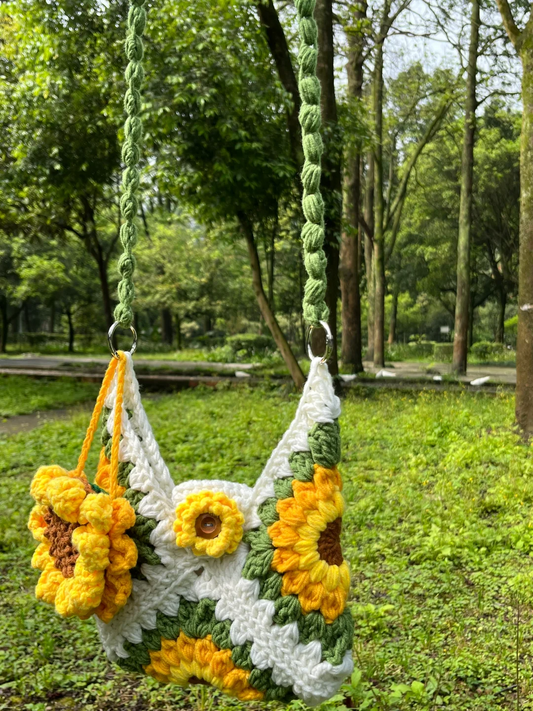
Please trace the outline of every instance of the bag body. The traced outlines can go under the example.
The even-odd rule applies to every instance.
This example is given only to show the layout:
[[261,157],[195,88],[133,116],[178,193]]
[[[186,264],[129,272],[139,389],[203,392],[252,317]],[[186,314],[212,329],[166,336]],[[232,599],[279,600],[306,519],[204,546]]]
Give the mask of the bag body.
[[[130,355],[126,353],[117,473],[115,507],[127,510],[129,526],[119,533],[122,558],[109,547],[110,557],[122,563],[122,574],[131,580],[122,590],[123,603],[103,612],[94,608],[101,641],[109,658],[128,670],[149,674],[160,681],[185,685],[206,682],[241,700],[290,700],[297,697],[314,706],[332,696],[352,670],[353,621],[346,605],[350,575],[339,544],[343,507],[341,478],[336,467],[341,449],[337,420],[341,409],[326,366],[315,358],[295,418],[252,488],[229,480],[188,481],[175,486],[164,462],[143,409]],[[117,377],[116,373],[104,401],[105,411],[102,450],[96,483],[102,497],[110,486],[111,458],[117,430]],[[62,614],[77,614],[71,606],[57,610]]]

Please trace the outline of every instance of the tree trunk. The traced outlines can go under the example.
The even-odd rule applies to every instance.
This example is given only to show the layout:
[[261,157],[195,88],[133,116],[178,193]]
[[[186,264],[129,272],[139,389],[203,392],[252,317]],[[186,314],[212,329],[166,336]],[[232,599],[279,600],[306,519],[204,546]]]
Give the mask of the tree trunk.
[[391,311],[389,328],[388,345],[393,345],[396,341],[396,334],[397,316],[399,293],[399,286],[395,285],[393,292],[392,304]]
[[380,368],[384,367],[384,351],[385,341],[384,337],[385,321],[385,265],[384,242],[384,206],[383,181],[383,41],[377,43],[373,81],[373,104],[376,144],[374,150],[374,179],[375,183],[374,198],[374,257],[373,262],[374,284],[374,352],[373,363],[375,367]]
[[457,290],[455,316],[455,328],[452,371],[461,375],[466,373],[468,348],[470,287],[470,264],[474,151],[476,120],[476,88],[480,14],[479,0],[471,0],[472,4],[470,31],[470,41],[468,63],[466,91],[465,121],[462,158],[460,206],[457,257]]
[[516,416],[518,423],[527,437],[533,435],[533,54],[532,37],[528,37],[521,52],[523,68],[522,90],[523,110],[521,138],[521,167],[520,176],[521,190],[519,268],[517,354]]
[[69,353],[73,353],[74,351],[75,330],[74,330],[72,314],[70,307],[66,312],[68,323],[69,330],[68,349]]
[[176,315],[175,321],[176,339],[176,347],[178,351],[182,351],[182,337],[181,324],[182,320],[180,316]]
[[332,0],[316,0],[315,15],[318,28],[318,46],[317,75],[321,85],[321,110],[323,127],[324,151],[322,162],[322,171],[321,190],[325,205],[325,236],[324,249],[327,259],[327,281],[326,302],[329,309],[329,324],[334,342],[332,356],[328,362],[330,373],[334,376],[338,374],[337,329],[337,304],[339,293],[339,255],[341,224],[342,196],[341,153],[334,80],[334,44]]
[[168,307],[162,309],[161,313],[162,325],[162,340],[164,344],[172,345],[173,341],[173,324],[172,313]]
[[365,230],[364,248],[366,277],[367,283],[367,299],[368,303],[367,318],[367,330],[368,338],[366,359],[372,362],[374,357],[374,284],[373,251],[374,213],[374,158],[371,152],[368,157],[368,166],[365,190],[365,220],[371,234],[369,235]]
[[[359,223],[361,192],[361,153],[360,146],[356,146],[351,150],[347,149],[345,157],[344,192],[344,221],[341,244],[340,261],[340,276],[342,300],[342,360],[344,365],[349,365],[353,373],[364,371],[362,359],[361,314],[360,285],[360,259],[361,229]],[[363,74],[363,33],[359,30],[348,34],[347,91],[349,97],[356,101],[360,101],[362,96]],[[359,24],[366,14],[366,2],[356,6],[354,21]]]
[[106,320],[107,328],[109,328],[114,322],[112,301],[110,291],[108,277],[108,268],[107,263],[100,249],[93,254],[97,263],[98,271],[102,294],[104,314]]
[[502,283],[499,293],[499,299],[498,318],[496,331],[495,336],[495,342],[504,344],[505,334],[505,316],[507,300],[507,293]]
[[277,211],[276,213],[275,223],[270,236],[270,244],[267,249],[268,286],[268,298],[272,311],[275,312],[274,293],[275,269],[275,242],[278,232],[279,227]]
[[292,105],[287,114],[287,121],[291,153],[295,166],[300,167],[303,163],[303,153],[301,141],[301,131],[298,116],[300,105],[300,100],[297,81],[293,66],[289,47],[276,9],[272,0],[259,0],[256,5],[259,17],[265,31],[267,42],[281,82],[284,88],[290,95],[292,99]]
[[7,352],[7,347],[9,326],[8,313],[8,307],[7,300],[4,296],[0,300],[0,311],[2,322],[2,330],[0,346],[0,352],[5,353]]
[[55,328],[55,322],[56,306],[55,301],[52,301],[50,305],[50,314],[49,329],[49,333],[54,334]]
[[261,313],[278,347],[291,376],[296,386],[301,389],[305,382],[305,377],[285,337],[280,328],[269,304],[264,290],[261,273],[261,267],[252,226],[248,218],[240,213],[238,217],[246,242],[252,271],[252,283]]

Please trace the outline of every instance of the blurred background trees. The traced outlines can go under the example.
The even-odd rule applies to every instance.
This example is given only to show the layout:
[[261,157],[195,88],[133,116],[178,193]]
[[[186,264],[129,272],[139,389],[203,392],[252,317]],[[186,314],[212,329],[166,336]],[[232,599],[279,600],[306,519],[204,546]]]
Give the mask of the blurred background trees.
[[[319,68],[326,153],[322,187],[327,206],[328,298],[344,371],[361,371],[365,357],[381,368],[386,358],[414,355],[418,343],[443,342],[439,354],[450,359],[455,323],[461,322],[461,365],[476,341],[515,347],[517,317],[521,114],[516,54],[507,40],[495,2],[426,3],[421,0],[350,0],[345,3],[320,0],[316,8],[321,44]],[[221,350],[230,338],[246,334],[280,351],[296,383],[304,382],[298,359],[306,350],[300,306],[305,277],[299,241],[301,148],[297,112],[297,38],[294,6],[269,0],[163,1],[148,17],[143,115],[145,130],[138,272],[137,326],[147,349],[168,350],[199,346]],[[127,2],[109,4],[90,0],[14,0],[0,5],[0,319],[2,351],[51,348],[77,350],[103,343],[115,301],[123,79],[123,39]]]

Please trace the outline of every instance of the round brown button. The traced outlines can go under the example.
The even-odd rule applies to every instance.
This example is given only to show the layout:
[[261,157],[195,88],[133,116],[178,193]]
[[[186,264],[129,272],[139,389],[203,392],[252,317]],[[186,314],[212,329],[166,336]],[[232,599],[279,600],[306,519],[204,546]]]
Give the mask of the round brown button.
[[220,518],[213,514],[208,512],[201,514],[197,517],[195,525],[196,535],[201,538],[208,539],[212,539],[217,537],[221,531],[222,525]]

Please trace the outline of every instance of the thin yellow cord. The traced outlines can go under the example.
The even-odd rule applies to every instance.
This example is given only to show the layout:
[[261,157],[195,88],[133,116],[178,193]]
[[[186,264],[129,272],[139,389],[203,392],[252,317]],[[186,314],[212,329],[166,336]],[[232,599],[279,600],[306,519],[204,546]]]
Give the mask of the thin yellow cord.
[[114,376],[118,361],[116,358],[112,358],[104,377],[99,393],[85,437],[80,454],[75,472],[78,477],[83,473],[92,442],[97,428],[99,419],[110,384]]
[[109,494],[112,500],[118,497],[118,482],[119,450],[122,424],[123,398],[126,363],[126,358],[123,351],[118,351],[119,360],[118,364],[117,387],[115,402],[115,410],[113,428],[111,455],[111,461],[109,483]]

